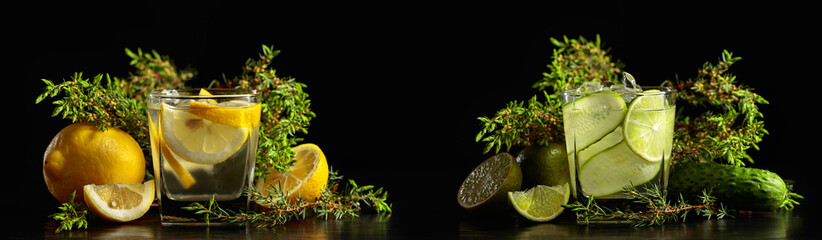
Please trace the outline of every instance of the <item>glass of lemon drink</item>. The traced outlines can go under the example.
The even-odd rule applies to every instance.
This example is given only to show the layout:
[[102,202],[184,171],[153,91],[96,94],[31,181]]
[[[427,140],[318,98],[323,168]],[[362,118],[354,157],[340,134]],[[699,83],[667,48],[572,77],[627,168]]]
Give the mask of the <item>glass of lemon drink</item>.
[[[563,104],[562,112],[571,181],[572,196],[584,203],[592,198],[599,204],[610,206],[618,206],[632,202],[623,190],[628,186],[632,186],[641,191],[654,184],[662,190],[667,186],[673,138],[676,93],[673,89],[665,87],[637,87],[631,75],[626,73],[622,84],[591,82],[584,83],[580,88],[568,89],[561,93]],[[592,221],[604,223],[609,221],[602,219]]]
[[162,225],[225,225],[229,224],[206,219],[192,211],[181,209],[194,202],[206,203],[212,199],[223,209],[235,211],[246,211],[249,206],[249,198],[243,194],[245,188],[251,185],[255,163],[258,140],[261,109],[259,94],[254,90],[231,89],[179,89],[175,90],[156,90],[148,93],[148,115],[150,119],[150,135],[154,174]]

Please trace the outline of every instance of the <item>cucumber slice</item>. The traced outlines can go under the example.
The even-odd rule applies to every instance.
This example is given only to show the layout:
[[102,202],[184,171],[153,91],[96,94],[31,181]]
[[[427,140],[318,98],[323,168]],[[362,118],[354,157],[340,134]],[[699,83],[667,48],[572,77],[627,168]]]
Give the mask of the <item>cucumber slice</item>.
[[652,180],[656,176],[660,169],[661,162],[655,162],[647,161],[641,157],[636,155],[626,143],[623,141],[618,144],[594,156],[581,166],[579,176],[580,186],[583,192],[594,197],[603,196],[607,196],[622,191],[623,187],[631,184],[638,186]]
[[620,95],[611,91],[603,91],[590,94],[568,103],[563,106],[563,114],[566,139],[569,140],[567,144],[575,149],[584,149],[613,131],[621,124],[626,113],[626,104]]
[[605,150],[614,146],[620,142],[624,140],[622,128],[623,127],[619,126],[616,129],[598,141],[592,144],[584,149],[579,151],[577,155],[578,155],[579,166],[584,165],[590,158],[599,153]]

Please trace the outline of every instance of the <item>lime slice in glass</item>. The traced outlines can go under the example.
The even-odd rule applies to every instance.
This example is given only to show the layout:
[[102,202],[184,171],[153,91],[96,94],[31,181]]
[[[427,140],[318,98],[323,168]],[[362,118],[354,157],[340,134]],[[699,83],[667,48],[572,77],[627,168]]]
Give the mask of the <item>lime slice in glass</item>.
[[569,200],[569,185],[567,184],[549,187],[544,185],[539,185],[524,191],[518,191],[508,192],[508,196],[509,200],[515,209],[524,217],[533,221],[543,222],[553,220],[563,212],[564,208],[562,205],[567,204]]
[[673,138],[673,132],[675,117],[675,109],[672,105],[668,103],[666,96],[658,90],[647,90],[640,96],[633,99],[628,107],[623,127],[626,142],[630,149],[645,160],[654,162],[669,158],[671,150]]
[[505,196],[507,192],[519,190],[522,184],[522,174],[521,169],[515,160],[513,156],[507,153],[500,153],[489,158],[473,169],[471,173],[465,178],[458,191],[458,203],[464,208],[470,211],[480,213],[498,213],[508,209],[508,204]]

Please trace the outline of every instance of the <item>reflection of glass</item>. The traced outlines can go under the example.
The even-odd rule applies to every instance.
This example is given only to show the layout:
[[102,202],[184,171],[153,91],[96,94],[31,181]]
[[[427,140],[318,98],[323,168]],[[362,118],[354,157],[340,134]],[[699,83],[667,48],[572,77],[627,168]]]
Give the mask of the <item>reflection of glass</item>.
[[180,209],[195,201],[209,201],[212,197],[222,208],[237,211],[247,211],[249,202],[248,197],[242,197],[243,190],[251,184],[258,140],[260,115],[259,95],[256,91],[232,89],[163,90],[153,91],[148,95],[148,113],[150,120],[150,131],[153,165],[155,174],[157,194],[160,200],[161,221],[165,225],[205,223],[193,212]]
[[646,90],[617,88],[604,86],[592,91],[585,89],[570,89],[562,92],[566,147],[569,154],[569,165],[572,179],[570,187],[575,198],[615,199],[626,199],[622,191],[625,186],[632,185],[642,190],[644,184],[656,184],[663,188],[667,185],[673,136],[675,109],[675,92],[669,88],[643,88]]

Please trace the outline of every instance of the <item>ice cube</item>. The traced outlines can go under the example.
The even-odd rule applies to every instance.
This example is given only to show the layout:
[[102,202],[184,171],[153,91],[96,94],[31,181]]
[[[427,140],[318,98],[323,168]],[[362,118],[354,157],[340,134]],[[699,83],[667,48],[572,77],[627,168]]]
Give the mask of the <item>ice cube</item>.
[[580,93],[585,94],[593,93],[598,92],[602,90],[602,86],[601,82],[584,82],[579,88]]
[[635,79],[631,74],[627,72],[623,72],[623,89],[625,89],[624,93],[625,92],[637,93],[642,91],[641,87],[637,84]]

